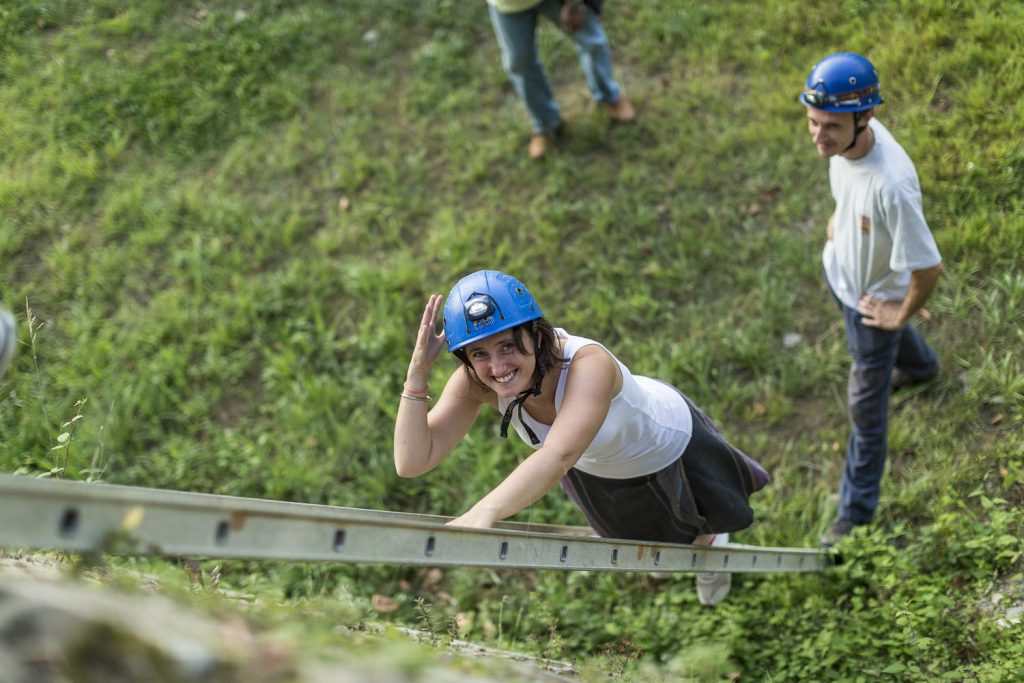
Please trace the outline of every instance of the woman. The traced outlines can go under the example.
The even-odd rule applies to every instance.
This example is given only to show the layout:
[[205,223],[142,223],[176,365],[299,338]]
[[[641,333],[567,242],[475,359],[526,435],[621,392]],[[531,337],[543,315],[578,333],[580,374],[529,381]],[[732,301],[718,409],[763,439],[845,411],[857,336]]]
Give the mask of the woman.
[[[416,477],[437,467],[467,433],[485,404],[502,413],[501,436],[506,436],[509,425],[535,450],[496,487],[450,525],[486,528],[534,503],[559,482],[600,536],[676,543],[719,544],[727,542],[727,532],[749,527],[754,517],[746,499],[769,481],[768,472],[726,442],[709,419],[686,397],[666,382],[634,375],[601,344],[552,327],[523,283],[499,271],[487,270],[470,274],[455,285],[444,304],[444,329],[440,335],[434,331],[443,300],[437,294],[428,299],[407,373],[395,425],[394,454],[398,476]],[[444,345],[464,364],[451,375],[435,405],[428,409],[428,372]],[[731,574],[707,573],[697,576],[697,593],[702,604],[716,604],[728,593]]]

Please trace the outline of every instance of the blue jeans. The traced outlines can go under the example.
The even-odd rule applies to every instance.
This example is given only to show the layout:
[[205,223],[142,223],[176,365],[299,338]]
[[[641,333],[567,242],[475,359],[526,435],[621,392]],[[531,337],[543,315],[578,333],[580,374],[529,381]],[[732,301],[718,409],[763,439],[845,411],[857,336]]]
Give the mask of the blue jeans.
[[[543,0],[539,4],[524,11],[505,14],[489,4],[490,16],[501,52],[503,66],[520,98],[525,105],[535,133],[551,133],[561,125],[559,109],[553,95],[537,49],[536,34],[538,19],[542,14],[559,26],[559,16],[562,5],[561,0]],[[620,94],[619,85],[613,80],[610,47],[597,14],[587,7],[587,19],[583,27],[571,34],[592,96],[597,102],[608,103],[618,101]]]
[[840,487],[838,516],[860,525],[872,521],[878,502],[887,449],[887,432],[891,377],[894,368],[898,368],[912,378],[923,379],[939,372],[939,362],[934,352],[910,324],[899,330],[891,331],[862,325],[860,313],[840,303],[845,323],[848,350],[852,358],[848,381],[848,407],[852,425],[852,432],[847,447],[845,468]]

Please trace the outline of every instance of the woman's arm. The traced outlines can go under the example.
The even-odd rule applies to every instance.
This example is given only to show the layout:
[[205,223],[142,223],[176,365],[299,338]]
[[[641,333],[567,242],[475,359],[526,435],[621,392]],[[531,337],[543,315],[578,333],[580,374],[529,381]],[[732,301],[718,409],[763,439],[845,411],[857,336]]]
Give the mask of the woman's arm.
[[539,499],[555,485],[577,461],[599,431],[607,415],[612,398],[621,390],[622,379],[614,358],[601,347],[595,345],[585,347],[576,353],[570,366],[562,405],[542,446],[521,463],[506,479],[464,514],[448,523],[454,526],[485,528],[516,513]]
[[428,402],[402,398],[396,418],[394,437],[394,455],[396,471],[400,477],[416,477],[433,469],[444,460],[467,433],[478,415],[483,402],[478,395],[483,392],[473,387],[462,368],[457,368],[450,377],[434,407],[428,411]]
[[433,409],[428,408],[427,387],[430,370],[445,343],[444,333],[435,333],[437,319],[443,303],[441,295],[432,295],[425,306],[396,417],[393,444],[396,473],[402,477],[415,477],[431,470],[447,457],[473,424],[485,399],[482,391],[473,386],[460,368],[453,373]]

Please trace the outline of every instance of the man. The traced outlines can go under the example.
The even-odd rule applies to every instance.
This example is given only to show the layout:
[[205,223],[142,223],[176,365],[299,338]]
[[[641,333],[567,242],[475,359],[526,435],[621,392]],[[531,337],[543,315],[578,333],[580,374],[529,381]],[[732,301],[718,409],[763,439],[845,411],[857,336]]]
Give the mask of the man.
[[889,398],[894,375],[905,382],[924,382],[938,375],[939,363],[935,354],[909,322],[930,297],[943,270],[940,254],[922,212],[921,193],[914,165],[902,147],[874,116],[875,107],[882,103],[877,73],[869,60],[854,53],[836,53],[814,65],[800,99],[806,108],[809,132],[820,156],[829,159],[829,180],[836,207],[828,223],[828,238],[823,254],[827,282],[842,311],[852,363],[848,381],[848,404],[852,425],[840,490],[837,516],[820,543],[830,547],[857,526],[870,523],[877,507],[886,454]]
[[621,96],[619,85],[613,80],[610,47],[595,9],[601,6],[594,0],[488,0],[491,19],[501,52],[503,66],[531,119],[533,133],[528,146],[528,154],[531,159],[541,158],[553,144],[562,127],[560,113],[538,53],[536,38],[537,23],[541,14],[564,29],[573,39],[591,94],[613,122],[625,123],[635,119],[635,109],[627,99]]

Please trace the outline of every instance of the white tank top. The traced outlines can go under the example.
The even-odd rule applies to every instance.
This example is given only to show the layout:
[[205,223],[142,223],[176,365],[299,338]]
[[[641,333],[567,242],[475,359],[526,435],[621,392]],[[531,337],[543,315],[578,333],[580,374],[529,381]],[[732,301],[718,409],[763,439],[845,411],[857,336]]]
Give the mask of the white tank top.
[[[612,399],[608,414],[600,429],[575,466],[579,470],[597,476],[614,479],[625,479],[651,474],[664,468],[680,457],[689,442],[692,431],[692,416],[688,405],[679,392],[669,384],[643,376],[634,376],[623,363],[616,359],[622,378],[622,390]],[[557,336],[566,340],[562,355],[568,360],[561,367],[555,397],[555,410],[559,412],[564,396],[565,383],[572,359],[580,348],[593,344],[603,346],[592,340],[570,335],[560,328],[555,329]],[[531,444],[519,416],[523,417],[538,438],[540,443],[532,447],[539,448],[544,442],[551,426],[536,420],[525,410],[521,413],[516,409],[510,422],[524,442]],[[498,397],[498,408],[502,414],[513,399]]]

